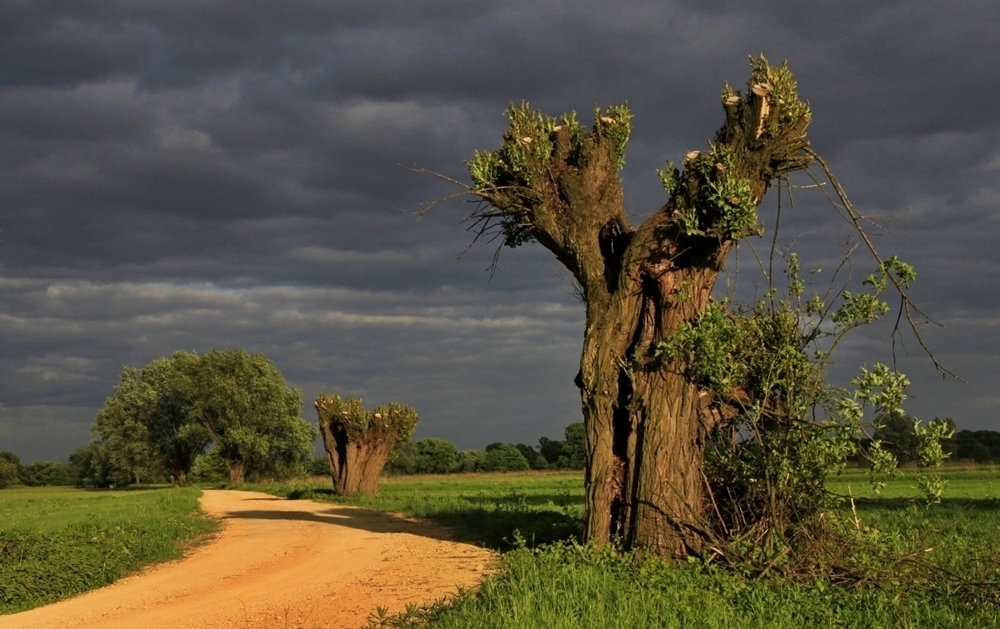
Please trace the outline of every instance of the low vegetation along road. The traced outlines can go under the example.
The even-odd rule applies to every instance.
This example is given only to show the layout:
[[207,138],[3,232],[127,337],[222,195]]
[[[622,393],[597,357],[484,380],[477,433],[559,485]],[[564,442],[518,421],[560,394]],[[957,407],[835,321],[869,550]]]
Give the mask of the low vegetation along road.
[[201,504],[206,512],[225,521],[223,530],[217,539],[195,550],[184,559],[156,566],[102,589],[66,601],[21,613],[0,617],[0,628],[190,628],[329,628],[360,627],[378,606],[401,612],[408,603],[427,603],[479,582],[494,558],[488,550],[450,541],[446,530],[430,523],[410,521],[387,514],[346,506],[287,500],[253,492],[205,491]]

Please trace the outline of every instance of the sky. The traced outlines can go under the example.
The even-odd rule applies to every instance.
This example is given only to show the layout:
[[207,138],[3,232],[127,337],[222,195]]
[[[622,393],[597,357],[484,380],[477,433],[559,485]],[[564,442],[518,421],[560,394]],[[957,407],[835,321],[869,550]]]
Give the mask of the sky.
[[[741,89],[749,76],[748,56],[763,53],[774,63],[787,59],[812,110],[811,146],[828,161],[860,213],[886,217],[891,229],[874,235],[880,250],[914,264],[918,276],[911,295],[938,324],[920,328],[935,357],[963,380],[940,376],[911,336],[896,344],[896,363],[912,380],[907,409],[918,418],[952,417],[960,429],[1000,429],[1000,213],[1000,3],[983,1],[561,1],[365,0],[0,0],[0,448],[32,460],[61,460],[90,439],[90,426],[125,365],[139,366],[179,350],[239,347],[266,354],[305,398],[304,418],[315,421],[311,402],[321,391],[361,397],[370,405],[393,400],[415,405],[421,418],[416,437],[445,437],[463,448],[560,437],[566,424],[582,420],[575,376],[583,334],[583,310],[564,269],[539,244],[503,250],[491,275],[492,245],[469,246],[467,199],[455,198],[417,217],[421,205],[461,190],[419,168],[468,182],[464,160],[501,142],[506,105],[523,101],[554,116],[573,109],[589,125],[594,105],[628,104],[636,118],[623,176],[627,209],[636,224],[667,201],[654,170],[706,144],[724,119],[719,96],[726,82]],[[817,188],[802,187],[784,200],[779,246],[793,245],[821,288],[829,283],[850,230]],[[830,378],[844,384],[859,366],[892,361],[891,321],[863,330],[841,346]],[[752,249],[766,257],[771,231],[729,261],[726,281],[747,295],[758,289]],[[871,259],[858,254],[851,268],[854,281],[871,270]],[[774,216],[778,198],[770,193],[761,206],[762,221]]]

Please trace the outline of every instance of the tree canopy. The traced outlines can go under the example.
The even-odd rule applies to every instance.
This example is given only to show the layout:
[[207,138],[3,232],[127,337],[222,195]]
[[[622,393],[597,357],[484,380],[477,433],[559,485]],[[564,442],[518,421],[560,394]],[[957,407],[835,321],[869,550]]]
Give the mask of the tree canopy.
[[303,405],[301,392],[288,386],[280,372],[263,354],[247,352],[241,349],[211,350],[202,356],[188,373],[185,383],[191,403],[190,414],[206,431],[229,470],[232,483],[242,483],[248,473],[264,476],[287,473],[289,469],[301,463],[311,452],[316,432],[314,427],[300,417]]
[[168,358],[159,358],[140,368],[124,367],[118,384],[95,419],[94,430],[98,438],[89,445],[78,449],[73,458],[83,483],[104,486],[142,482],[167,476],[176,484],[184,484],[197,457],[212,443],[229,470],[231,483],[241,483],[249,473],[262,477],[286,475],[311,453],[315,429],[300,417],[302,407],[301,392],[287,386],[279,371],[265,356],[238,349],[208,351],[204,356],[181,351]]

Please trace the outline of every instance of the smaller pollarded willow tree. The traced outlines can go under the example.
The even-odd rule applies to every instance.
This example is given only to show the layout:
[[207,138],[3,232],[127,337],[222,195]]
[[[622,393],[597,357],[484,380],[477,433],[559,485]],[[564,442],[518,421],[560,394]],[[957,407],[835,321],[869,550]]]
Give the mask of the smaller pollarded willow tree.
[[418,415],[412,407],[394,402],[376,407],[373,411],[366,411],[360,398],[342,399],[339,395],[321,394],[315,401],[320,430],[329,462],[335,492],[341,495],[373,495],[377,492],[379,475],[397,445],[411,438],[418,421]]

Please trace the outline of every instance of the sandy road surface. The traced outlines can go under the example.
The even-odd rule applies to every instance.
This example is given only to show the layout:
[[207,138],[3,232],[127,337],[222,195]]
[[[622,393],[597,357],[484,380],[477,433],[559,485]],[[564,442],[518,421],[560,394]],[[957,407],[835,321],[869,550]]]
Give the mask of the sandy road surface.
[[206,512],[224,520],[224,530],[218,538],[183,559],[156,566],[112,585],[66,601],[14,615],[0,616],[0,629],[59,628],[172,628],[359,628],[379,605],[399,612],[409,603],[434,601],[459,588],[477,585],[493,559],[488,550],[447,540],[447,532],[438,526],[357,508],[306,501],[288,501],[253,492],[205,491],[201,502]]

